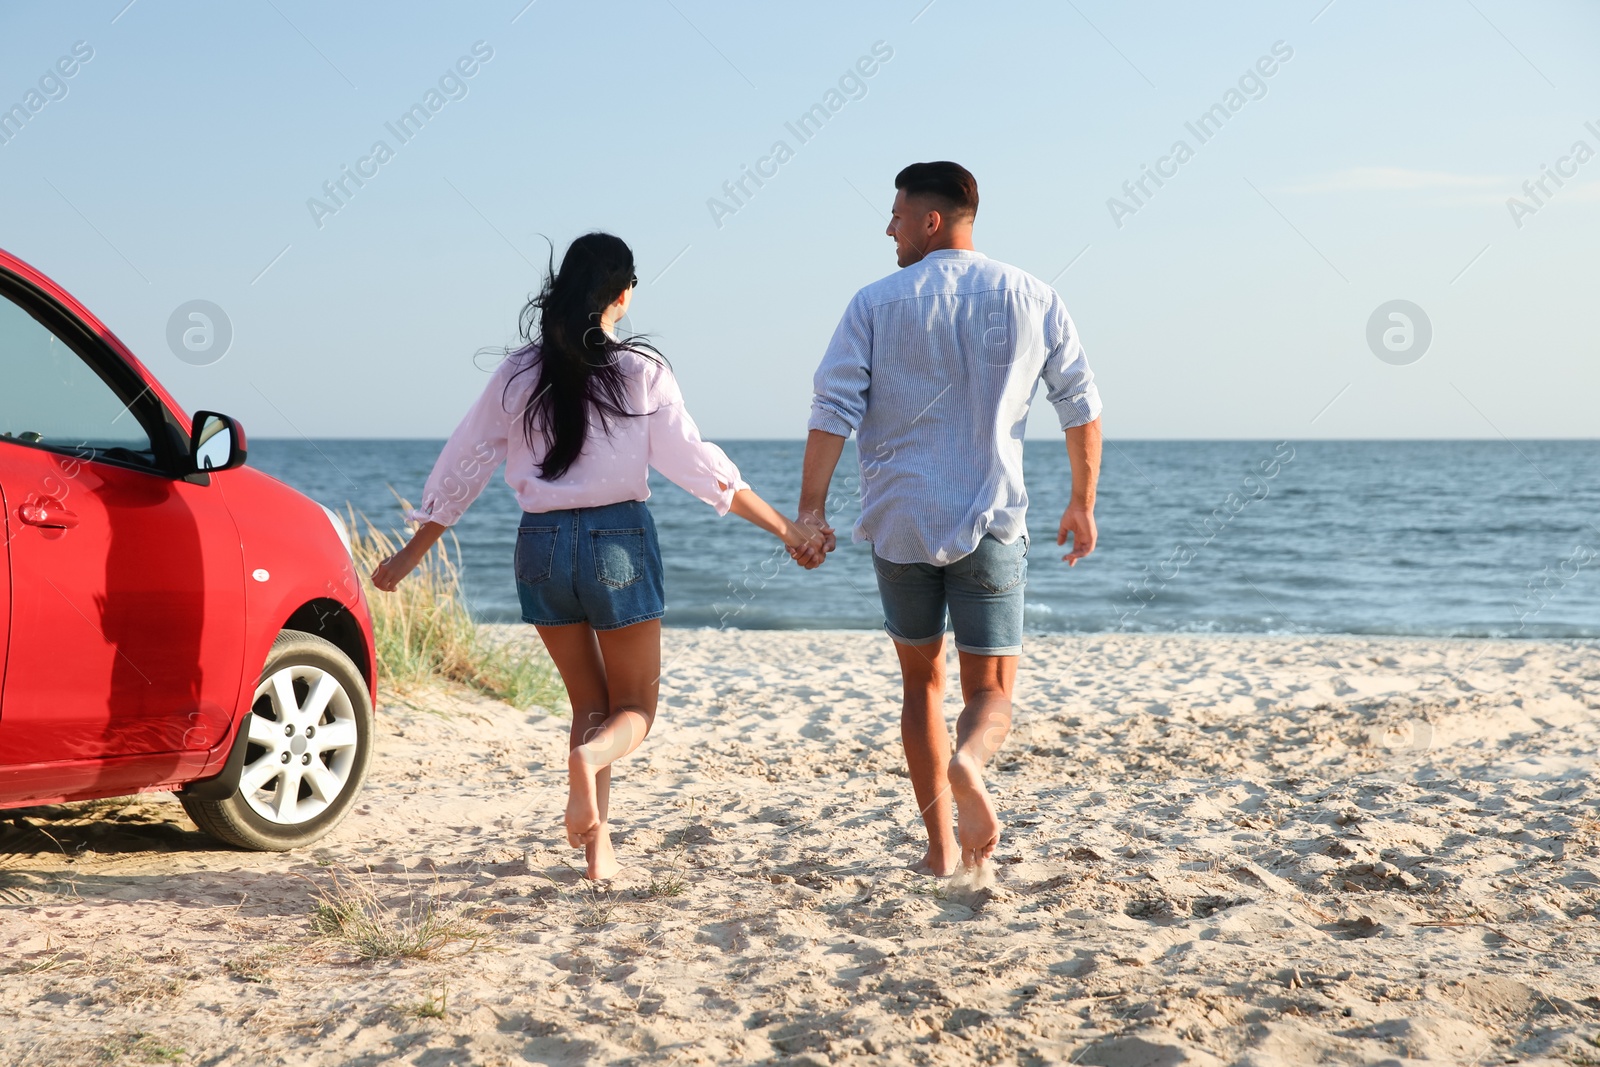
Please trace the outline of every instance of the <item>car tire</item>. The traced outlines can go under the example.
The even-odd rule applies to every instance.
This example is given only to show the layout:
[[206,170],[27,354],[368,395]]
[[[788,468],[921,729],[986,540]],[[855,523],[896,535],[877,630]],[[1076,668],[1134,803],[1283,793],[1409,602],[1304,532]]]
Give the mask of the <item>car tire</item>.
[[286,851],[307,845],[326,835],[347,813],[363,783],[370,763],[374,729],[370,693],[360,672],[344,652],[319,636],[287,629],[274,640],[241,730],[248,731],[245,756],[237,791],[225,799],[211,800],[179,795],[186,812],[201,830],[229,844],[256,851]]

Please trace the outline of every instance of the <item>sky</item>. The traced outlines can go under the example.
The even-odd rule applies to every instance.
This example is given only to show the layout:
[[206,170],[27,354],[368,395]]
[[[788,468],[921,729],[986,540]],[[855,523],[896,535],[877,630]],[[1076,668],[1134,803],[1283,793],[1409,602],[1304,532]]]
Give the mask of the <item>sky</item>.
[[[52,276],[100,316],[189,407],[228,411],[257,436],[445,437],[477,394],[554,248],[593,228],[618,233],[634,248],[641,282],[630,320],[669,356],[701,428],[710,439],[803,437],[814,367],[852,293],[896,268],[884,224],[896,171],[913,160],[956,159],[979,180],[978,249],[1054,283],[1072,312],[1102,393],[1111,438],[1594,437],[1600,374],[1594,319],[1594,243],[1600,224],[1600,4],[1471,0],[1154,3],[883,0],[776,5],[690,0],[320,4],[305,0],[94,2],[0,6],[0,109],[22,104],[27,117],[0,125],[0,246]],[[1058,432],[1041,401],[1029,435]],[[816,104],[827,121],[795,125]]]

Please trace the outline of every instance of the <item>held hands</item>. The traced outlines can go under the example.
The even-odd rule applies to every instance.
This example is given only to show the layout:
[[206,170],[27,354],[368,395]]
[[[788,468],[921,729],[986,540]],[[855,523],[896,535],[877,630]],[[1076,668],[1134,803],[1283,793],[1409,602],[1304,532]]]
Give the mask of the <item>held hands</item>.
[[834,546],[833,532],[819,516],[808,522],[804,513],[798,522],[790,520],[780,514],[747,486],[734,494],[729,511],[779,537],[783,542],[790,556],[801,566],[809,570],[818,567]]
[[799,565],[808,570],[814,569],[824,562],[826,555],[834,550],[836,543],[833,530],[820,516],[803,514],[797,521],[788,523],[784,538],[788,553]]
[[820,534],[822,541],[822,546],[825,553],[831,553],[837,548],[837,541],[834,528],[830,526],[822,512],[813,510],[802,510],[795,521],[802,528],[815,534]]
[[1071,566],[1075,566],[1076,562],[1092,553],[1097,539],[1097,530],[1091,506],[1073,502],[1064,513],[1058,530],[1057,545],[1065,545],[1070,534],[1072,541],[1072,547],[1069,553],[1061,557]]

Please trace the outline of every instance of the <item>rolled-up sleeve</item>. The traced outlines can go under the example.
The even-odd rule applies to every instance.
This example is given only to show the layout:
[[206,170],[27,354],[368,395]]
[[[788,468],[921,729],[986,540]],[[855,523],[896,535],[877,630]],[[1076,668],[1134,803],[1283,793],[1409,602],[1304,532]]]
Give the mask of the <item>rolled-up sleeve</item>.
[[421,505],[407,514],[408,519],[416,523],[432,522],[447,526],[454,525],[481,492],[507,455],[508,435],[511,422],[521,415],[506,411],[505,393],[516,366],[509,358],[492,375],[482,394],[454,431],[437,459],[424,488]]
[[699,499],[714,507],[719,515],[727,515],[736,491],[750,487],[742,479],[737,467],[718,446],[702,439],[697,426],[686,409],[680,389],[672,373],[664,366],[652,370],[648,398],[652,408],[647,416],[649,435],[649,466]]
[[1056,296],[1047,313],[1044,338],[1050,347],[1041,376],[1046,388],[1046,397],[1055,410],[1063,430],[1090,423],[1100,416],[1102,409],[1100,397],[1073,322],[1060,298]]
[[870,310],[863,294],[858,293],[847,309],[832,338],[814,377],[814,396],[808,427],[847,438],[858,428],[866,410],[871,374],[872,326]]

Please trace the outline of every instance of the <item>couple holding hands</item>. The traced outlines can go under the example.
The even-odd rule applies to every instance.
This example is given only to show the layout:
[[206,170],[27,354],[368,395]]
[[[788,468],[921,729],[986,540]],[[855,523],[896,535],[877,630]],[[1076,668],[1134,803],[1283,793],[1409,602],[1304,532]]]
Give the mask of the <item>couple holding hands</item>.
[[[535,626],[564,682],[572,707],[566,828],[570,845],[586,849],[589,878],[610,879],[619,869],[609,833],[610,764],[638,748],[654,722],[659,688],[664,587],[659,545],[646,501],[650,467],[726,515],[730,511],[780,538],[799,565],[814,569],[836,545],[824,505],[846,439],[855,432],[864,469],[855,539],[870,542],[888,633],[895,643],[903,675],[902,740],[929,845],[917,867],[939,877],[984,866],[997,845],[1001,827],[981,772],[1008,734],[1022,632],[1027,546],[1021,440],[1040,381],[1065,433],[1073,484],[1055,539],[1070,565],[1094,550],[1101,403],[1071,318],[1052,287],[972,248],[978,190],[972,174],[953,162],[913,163],[898,174],[890,224],[900,270],[860,290],[849,305],[816,372],[798,518],[788,520],[750,489],[721,448],[702,440],[664,358],[648,341],[615,333],[637,283],[631,250],[617,237],[595,232],[576,239],[520,317],[525,345],[509,354],[449,440],[428,478],[412,539],[372,575],[377,588],[392,591],[467,508],[502,462],[524,514],[518,533],[515,571],[523,619]],[[953,751],[943,712],[946,615],[958,653],[963,701]]]

